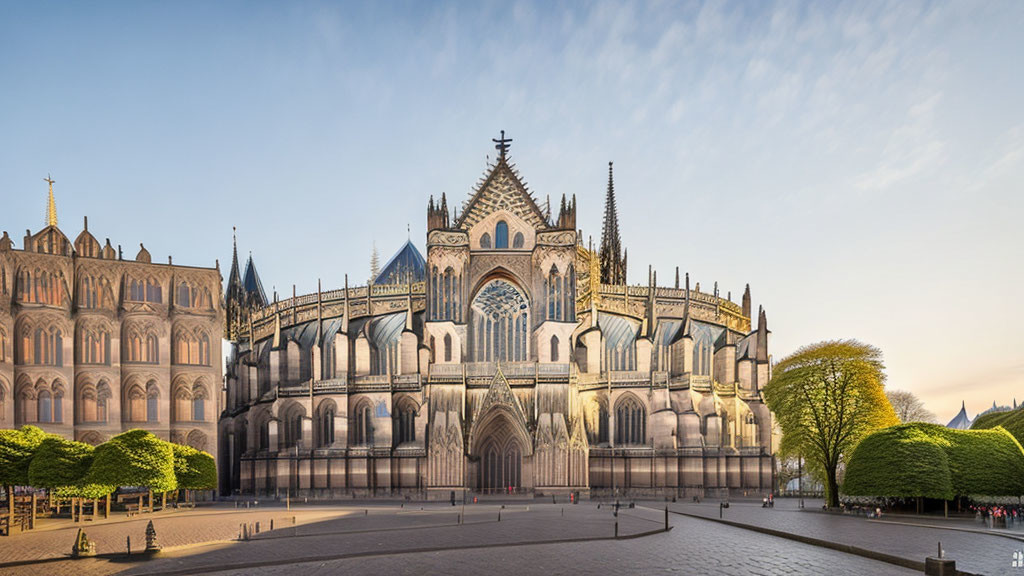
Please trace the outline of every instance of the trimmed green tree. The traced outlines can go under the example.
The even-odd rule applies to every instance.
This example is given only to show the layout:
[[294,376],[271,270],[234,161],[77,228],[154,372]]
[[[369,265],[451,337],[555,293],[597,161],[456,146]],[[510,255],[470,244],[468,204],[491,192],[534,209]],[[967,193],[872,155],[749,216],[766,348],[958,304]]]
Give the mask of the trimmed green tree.
[[854,340],[820,342],[801,348],[775,366],[773,378],[764,389],[765,400],[778,421],[783,433],[780,449],[782,457],[800,455],[805,459],[809,468],[825,480],[826,502],[829,507],[837,507],[839,503],[838,468],[844,456],[849,457],[862,438],[879,429],[898,424],[898,419],[883,390],[884,377],[881,350]]
[[0,430],[0,484],[11,486],[29,486],[29,468],[35,452],[48,435],[39,428],[34,426],[23,426],[20,430],[8,429]]
[[174,469],[173,450],[169,444],[147,431],[136,429],[119,434],[96,448],[94,460],[86,481],[91,484],[118,486],[131,486],[146,487],[155,492],[164,492],[173,490],[177,487]]
[[999,427],[989,430],[952,430],[936,424],[912,423],[892,427],[871,434],[858,445],[849,461],[843,485],[844,493],[855,496],[932,498],[948,500],[958,496],[1019,496],[1024,494],[1024,449],[1008,431]]
[[182,489],[193,490],[208,490],[216,488],[217,480],[216,466],[213,456],[190,446],[171,443],[174,455],[174,470],[178,487]]
[[94,448],[88,444],[67,440],[58,436],[49,436],[39,445],[32,459],[29,469],[29,482],[32,487],[43,488],[60,497],[76,497],[81,496],[82,489],[85,485],[85,479],[93,462]]
[[1018,441],[1024,444],[1024,407],[1013,410],[1004,412],[997,412],[981,415],[976,418],[972,424],[971,429],[976,430],[995,428],[997,426],[1001,426],[1013,435]]
[[918,426],[913,424],[895,426],[878,431],[864,438],[857,446],[848,461],[842,489],[844,494],[855,496],[930,498],[948,500],[954,498],[954,492],[948,456],[944,446],[945,442]]

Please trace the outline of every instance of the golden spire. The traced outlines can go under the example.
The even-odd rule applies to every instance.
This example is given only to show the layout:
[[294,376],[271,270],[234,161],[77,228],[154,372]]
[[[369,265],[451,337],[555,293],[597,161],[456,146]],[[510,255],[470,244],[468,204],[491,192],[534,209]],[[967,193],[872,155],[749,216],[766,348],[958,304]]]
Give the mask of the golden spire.
[[50,226],[57,227],[58,223],[57,215],[54,198],[52,186],[55,182],[49,175],[44,179],[49,185],[49,195],[47,211],[47,225]]

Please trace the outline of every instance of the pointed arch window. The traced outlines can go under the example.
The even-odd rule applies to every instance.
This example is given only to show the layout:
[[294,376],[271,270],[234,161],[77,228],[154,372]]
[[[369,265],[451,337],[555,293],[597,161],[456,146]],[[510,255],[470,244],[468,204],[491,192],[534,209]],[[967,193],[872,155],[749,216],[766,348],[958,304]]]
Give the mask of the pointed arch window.
[[452,362],[452,339],[450,334],[446,334],[443,341],[444,343],[444,362]]
[[193,393],[192,406],[192,420],[194,421],[201,422],[206,420],[205,416],[206,394],[205,389],[201,385],[197,385]]
[[415,422],[416,418],[416,410],[410,401],[395,414],[394,421],[395,428],[394,433],[397,442],[396,446],[408,443],[415,442],[416,438]]
[[335,440],[335,419],[336,407],[332,404],[321,410],[319,426],[319,447],[327,447],[333,444]]
[[181,282],[178,287],[177,294],[177,305],[180,307],[191,307],[192,302],[191,299],[191,291],[189,286],[186,282]]
[[471,358],[476,361],[525,361],[528,355],[527,342],[529,304],[524,295],[512,284],[504,280],[496,279],[485,285],[474,299],[472,305],[470,350]]
[[352,437],[353,445],[358,446],[372,446],[374,433],[373,424],[373,413],[369,402],[364,402],[356,410],[353,426]]
[[522,249],[524,246],[524,237],[522,232],[518,232],[514,235],[513,242],[513,249]]
[[633,396],[626,396],[616,406],[616,432],[615,439],[616,445],[645,445],[646,431],[646,411],[642,404]]
[[507,249],[509,241],[509,233],[508,224],[503,220],[497,222],[495,228],[494,249]]
[[557,335],[552,335],[550,342],[550,362],[559,362],[559,340]]
[[37,422],[44,423],[48,423],[52,422],[52,398],[50,392],[47,390],[43,390],[38,393],[37,400]]
[[102,381],[97,385],[96,394],[96,421],[104,423],[108,421],[108,405],[111,392],[108,384],[106,381]]
[[146,421],[149,423],[155,423],[159,421],[159,391],[155,381],[151,381],[147,384],[146,407]]
[[485,232],[480,239],[480,249],[491,249],[491,238],[490,234]]
[[599,444],[608,444],[610,440],[609,437],[609,413],[607,404],[602,401],[599,405],[598,431],[597,440]]

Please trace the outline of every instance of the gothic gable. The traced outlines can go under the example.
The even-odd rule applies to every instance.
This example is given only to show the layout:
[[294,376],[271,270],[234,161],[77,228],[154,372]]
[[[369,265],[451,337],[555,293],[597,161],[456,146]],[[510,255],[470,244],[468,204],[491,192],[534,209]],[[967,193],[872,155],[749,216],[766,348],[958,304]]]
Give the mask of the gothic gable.
[[522,183],[512,166],[508,164],[506,158],[499,158],[498,163],[494,166],[465,206],[456,226],[463,230],[468,230],[492,213],[499,210],[506,210],[520,218],[537,230],[543,230],[549,228],[547,220],[531,195]]

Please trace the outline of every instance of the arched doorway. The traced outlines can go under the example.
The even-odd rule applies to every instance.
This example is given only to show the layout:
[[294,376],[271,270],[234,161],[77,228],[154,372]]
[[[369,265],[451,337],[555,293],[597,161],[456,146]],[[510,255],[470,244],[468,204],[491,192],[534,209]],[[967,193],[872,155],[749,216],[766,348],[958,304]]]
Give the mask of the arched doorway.
[[493,437],[484,447],[481,464],[480,488],[483,493],[516,493],[522,488],[522,452],[516,440],[511,439],[502,445]]

